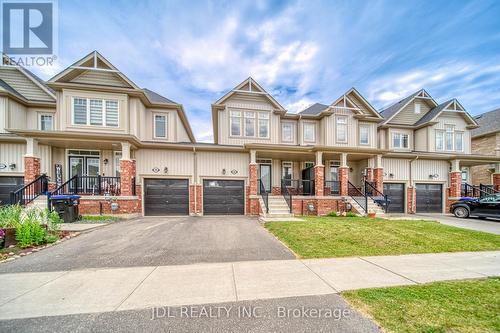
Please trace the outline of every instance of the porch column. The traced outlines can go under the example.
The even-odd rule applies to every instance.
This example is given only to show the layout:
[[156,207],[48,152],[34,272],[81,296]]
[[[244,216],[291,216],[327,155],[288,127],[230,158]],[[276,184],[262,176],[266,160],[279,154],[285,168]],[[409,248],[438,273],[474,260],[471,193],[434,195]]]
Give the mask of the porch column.
[[459,198],[461,195],[461,173],[459,165],[459,160],[455,160],[451,161],[451,170],[449,174],[449,198]]
[[375,159],[375,168],[373,171],[373,180],[375,187],[379,192],[383,193],[383,181],[384,171],[382,163],[382,155],[377,155]]
[[416,189],[414,186],[410,185],[407,189],[407,214],[415,214],[416,212]]
[[32,138],[26,138],[26,153],[24,157],[24,183],[27,184],[35,180],[41,173],[41,162],[38,156],[38,141]]
[[324,186],[325,168],[322,162],[323,153],[321,152],[316,152],[316,162],[314,168],[315,192],[315,196],[323,196],[324,194]]
[[341,153],[340,160],[340,166],[338,169],[338,176],[339,182],[340,196],[347,196],[348,194],[348,182],[349,168],[347,165],[347,154],[345,153]]
[[126,196],[133,196],[135,191],[134,186],[136,174],[136,161],[130,158],[130,143],[126,142],[122,142],[122,157],[120,160],[120,183],[121,195]]
[[249,194],[252,195],[257,195],[258,192],[257,189],[258,182],[257,177],[257,170],[256,155],[256,151],[251,149],[250,154],[249,175]]

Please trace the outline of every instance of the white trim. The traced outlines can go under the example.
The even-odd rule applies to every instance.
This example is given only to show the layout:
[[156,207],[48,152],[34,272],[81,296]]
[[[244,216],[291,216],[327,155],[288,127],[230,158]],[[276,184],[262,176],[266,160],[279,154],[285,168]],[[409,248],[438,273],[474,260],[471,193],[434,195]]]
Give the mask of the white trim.
[[[102,128],[115,129],[120,127],[120,107],[121,105],[120,100],[116,99],[94,98],[90,97],[86,97],[72,96],[71,99],[71,126],[87,126],[93,128]],[[102,125],[95,125],[91,124],[90,107],[90,100],[100,100],[102,107]],[[86,100],[86,124],[75,124],[75,99],[79,99]],[[107,125],[107,109],[106,102],[117,102],[117,122],[116,126]]]
[[[303,121],[302,124],[303,141],[305,142],[309,142],[314,143],[317,141],[316,138],[316,126],[317,128],[316,122],[308,121]],[[306,133],[305,129],[306,125],[313,125],[313,139],[311,140],[306,139]]]
[[55,120],[55,113],[49,112],[37,112],[38,124],[38,128],[39,130],[43,130],[41,125],[42,123],[41,119],[43,115],[44,116],[49,116],[52,118],[51,123],[51,128],[47,130],[49,131],[53,131],[54,130]]
[[[409,149],[410,143],[410,136],[408,133],[400,132],[391,132],[391,147],[395,149]],[[401,136],[400,137],[400,145],[398,146],[394,145],[394,137],[397,135]],[[406,136],[407,138],[407,145],[406,148],[403,144],[403,136]]]
[[[349,133],[348,128],[348,116],[344,115],[336,115],[335,118],[335,142],[338,143],[348,143],[348,137]],[[346,121],[345,122],[340,124],[341,125],[345,127],[345,138],[344,140],[340,140],[339,137],[339,130],[338,132],[339,123],[339,119],[343,119]]]
[[[370,144],[370,132],[371,126],[366,124],[360,124],[359,127],[359,136],[358,141],[359,145],[361,145],[365,146],[365,145],[369,146]],[[365,143],[361,142],[361,130],[362,128],[366,128],[367,130],[367,142]]]
[[[168,127],[169,121],[168,117],[168,113],[153,113],[153,138],[156,139],[164,140],[168,140],[168,132],[169,134]],[[165,131],[164,136],[157,136],[156,129],[156,117],[162,117],[165,119],[164,122],[164,127]]]

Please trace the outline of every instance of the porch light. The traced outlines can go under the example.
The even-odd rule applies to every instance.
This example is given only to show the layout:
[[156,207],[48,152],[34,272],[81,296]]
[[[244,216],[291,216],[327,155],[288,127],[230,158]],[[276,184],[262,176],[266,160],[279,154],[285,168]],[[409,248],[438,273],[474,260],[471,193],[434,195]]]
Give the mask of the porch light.
[[313,212],[314,210],[314,204],[312,203],[308,203],[307,207],[308,207],[309,212]]
[[346,202],[345,205],[345,207],[347,211],[351,211],[352,210],[352,206],[351,203]]
[[15,163],[11,163],[10,165],[9,163],[9,168],[12,170],[16,168],[16,164]]
[[394,178],[394,174],[392,173],[390,173],[389,176],[389,178]]
[[103,161],[103,164],[106,165],[110,162],[109,161],[106,157]]

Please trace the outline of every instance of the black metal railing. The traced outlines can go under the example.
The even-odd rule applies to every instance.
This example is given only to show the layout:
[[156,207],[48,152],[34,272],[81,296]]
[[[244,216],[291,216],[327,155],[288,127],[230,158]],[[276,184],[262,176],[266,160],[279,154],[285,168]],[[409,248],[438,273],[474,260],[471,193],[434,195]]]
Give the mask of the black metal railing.
[[325,181],[324,188],[324,195],[327,196],[336,196],[340,195],[340,181]]
[[269,213],[269,202],[268,193],[265,188],[263,181],[260,179],[258,180],[259,186],[259,191],[262,198],[264,202],[266,210],[266,213]]
[[292,179],[282,179],[282,184],[284,181],[284,185],[292,195],[298,195],[311,196],[315,194],[315,187],[314,189],[315,184],[314,180],[304,180],[300,179],[296,180]]
[[41,195],[48,192],[48,178],[44,173],[31,182],[25,185],[17,190],[10,193],[10,203],[14,205],[14,204],[18,204],[24,206],[31,202]]
[[384,194],[377,189],[372,182],[365,181],[364,184],[364,191],[367,197],[370,197],[375,203],[379,205],[383,208],[385,213],[389,212],[388,211],[388,206],[390,202],[388,199],[388,196]]
[[481,189],[482,193],[484,193],[488,195],[492,195],[500,193],[500,191],[496,190],[494,185],[486,184],[480,184],[479,187],[480,191]]
[[134,177],[136,176],[132,177],[132,195],[135,196],[136,194],[136,177]]
[[473,185],[467,183],[463,183],[462,185],[461,183],[461,194],[460,192],[461,197],[481,198],[486,196],[495,194],[500,193],[500,191],[495,190],[493,185],[489,185],[481,184],[479,186]]
[[367,209],[368,205],[367,197],[359,188],[354,185],[349,181],[348,182],[348,195],[363,209],[365,213],[368,213]]
[[281,182],[281,193],[283,196],[285,200],[288,205],[290,212],[291,214],[292,212],[292,194],[289,190],[288,186],[289,182],[289,179],[282,179]]
[[[120,177],[96,176],[83,176],[75,175],[53,191],[52,190],[51,195],[76,194],[105,195],[119,196],[121,192],[120,187]],[[133,191],[135,191],[135,185],[133,185]]]

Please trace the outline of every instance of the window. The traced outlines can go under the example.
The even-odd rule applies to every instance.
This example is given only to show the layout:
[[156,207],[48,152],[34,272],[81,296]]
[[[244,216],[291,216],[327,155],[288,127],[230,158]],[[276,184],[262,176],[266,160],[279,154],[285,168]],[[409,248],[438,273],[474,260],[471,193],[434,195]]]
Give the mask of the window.
[[255,118],[255,112],[244,112],[244,125],[245,129],[244,132],[246,137],[254,137],[255,135],[255,127],[256,123]]
[[258,117],[259,137],[261,138],[268,138],[269,136],[269,113],[262,112],[258,112]]
[[309,168],[314,167],[314,162],[306,162],[304,163],[304,167],[305,169]]
[[122,152],[115,152],[114,155],[114,161],[115,177],[120,177],[120,161],[122,157]]
[[347,142],[347,117],[343,116],[339,116],[337,117],[336,118],[336,141],[339,142]]
[[463,167],[461,171],[461,176],[462,182],[466,183],[467,181],[468,183],[468,175],[469,169],[467,167]]
[[361,125],[359,129],[360,133],[359,143],[363,145],[368,145],[369,143],[369,126],[365,125]]
[[398,133],[394,133],[392,134],[393,142],[393,148],[397,148],[404,149],[408,148],[408,134]]
[[442,131],[436,131],[436,150],[444,150],[444,132]]
[[462,132],[455,132],[455,150],[461,152],[464,150],[463,147],[463,141],[464,133]]
[[293,142],[293,130],[294,124],[289,122],[287,123],[282,123],[282,141],[285,142]]
[[53,130],[53,115],[45,114],[41,114],[39,117],[39,129],[43,131],[48,131]]
[[304,131],[303,138],[304,136],[304,141],[314,142],[315,140],[315,124],[313,123],[304,123],[303,127]]
[[166,138],[167,130],[166,132],[167,126],[166,128],[167,122],[166,115],[155,115],[154,118],[154,128],[155,138]]
[[241,136],[241,122],[242,120],[240,111],[231,111],[230,115],[231,136]]
[[119,127],[118,100],[91,99],[83,98],[73,98],[73,124],[78,125],[103,126],[110,127]]
[[293,175],[293,163],[288,161],[283,161],[282,164],[282,178],[285,179],[292,179]]
[[338,169],[340,165],[340,162],[336,161],[331,161],[330,164],[330,171],[329,169],[330,175],[330,180],[333,181],[338,181]]
[[419,103],[415,103],[414,106],[414,110],[415,114],[420,114],[421,112],[421,104]]
[[454,150],[454,144],[453,140],[454,132],[454,127],[451,125],[446,125],[445,128],[445,144],[446,150],[450,151]]

